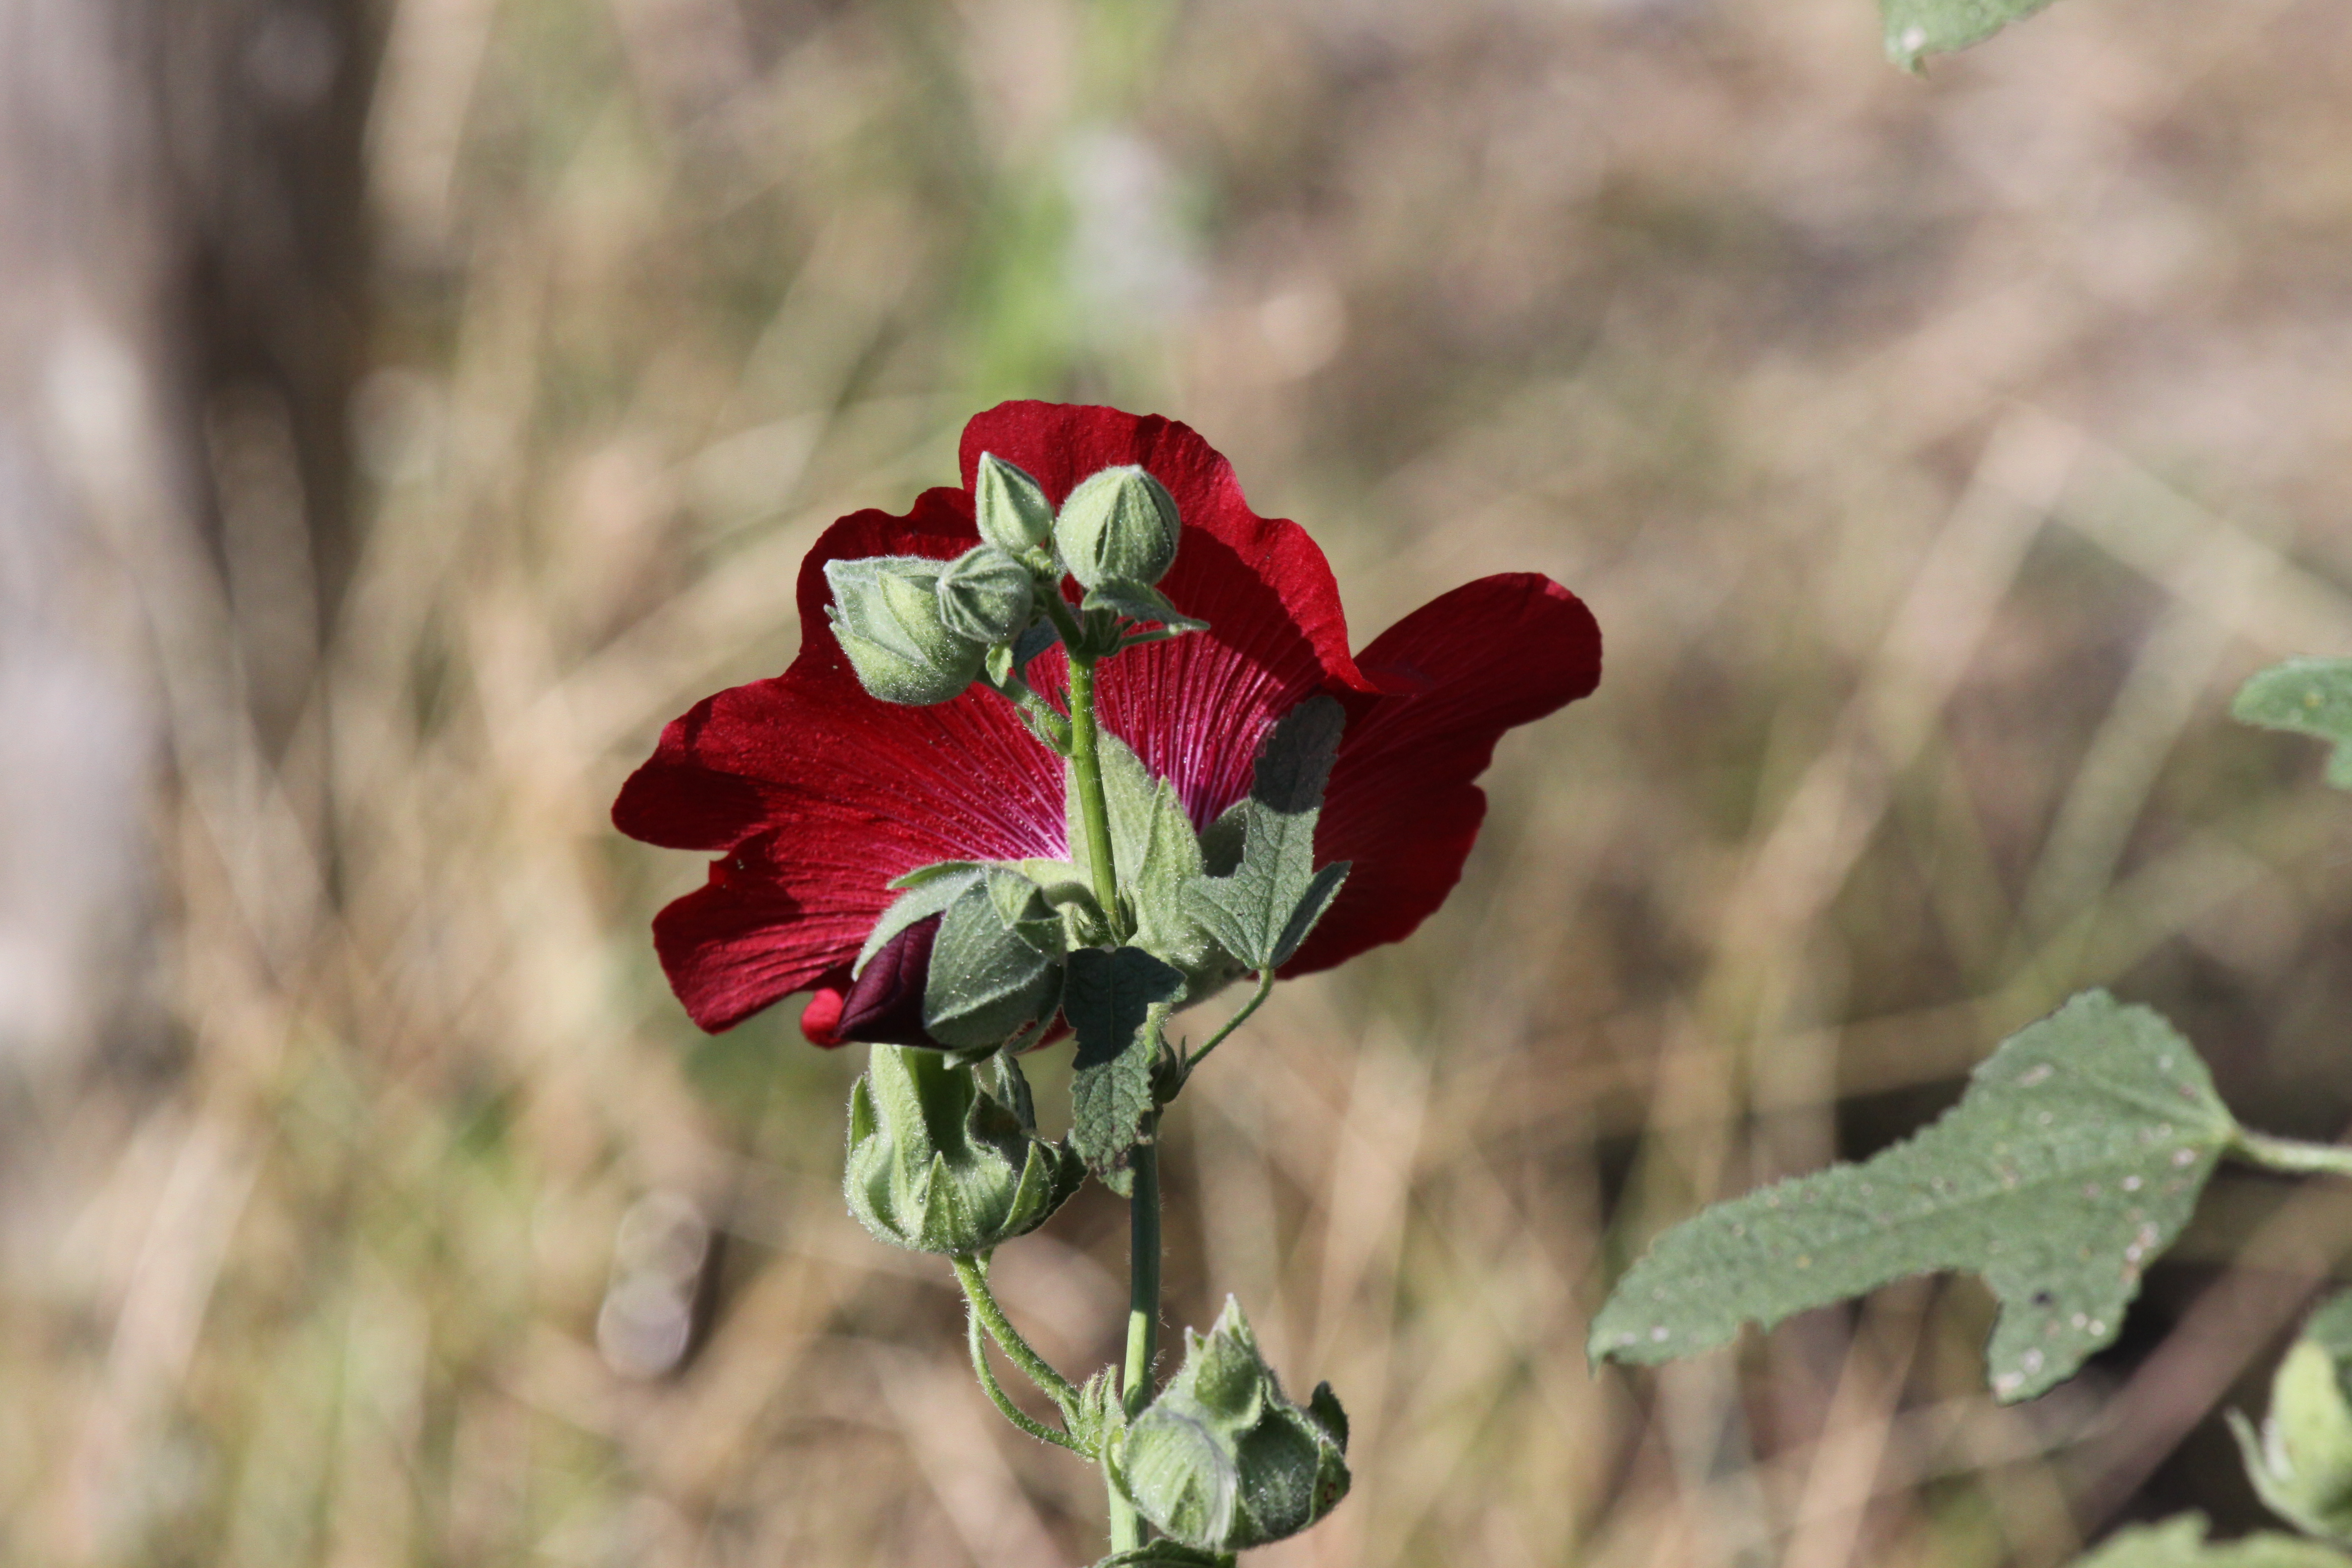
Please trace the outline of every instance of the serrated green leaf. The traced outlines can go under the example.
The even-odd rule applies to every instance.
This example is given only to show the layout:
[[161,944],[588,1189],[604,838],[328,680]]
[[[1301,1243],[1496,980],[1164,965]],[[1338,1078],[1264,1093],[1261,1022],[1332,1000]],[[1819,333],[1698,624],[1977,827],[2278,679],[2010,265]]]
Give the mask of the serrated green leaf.
[[1958,50],[1982,41],[2009,23],[2024,18],[2045,6],[2050,0],[1880,0],[1886,58],[1905,69],[1916,71],[1924,56]]
[[1278,968],[1291,960],[1336,896],[1352,869],[1352,861],[1337,861],[1319,868],[1314,875],[1279,933],[1267,967]]
[[1130,620],[1160,623],[1173,633],[1209,630],[1208,622],[1181,614],[1156,587],[1134,582],[1108,581],[1087,592],[1081,603],[1082,612],[1107,611]]
[[2307,735],[2336,743],[2325,774],[2328,783],[2338,789],[2352,790],[2352,659],[2307,658],[2290,660],[2257,673],[2243,685],[2232,703],[2232,716],[2245,723]]
[[[1276,967],[1295,952],[1348,873],[1345,863],[1316,871],[1313,846],[1323,794],[1345,722],[1344,710],[1334,700],[1318,697],[1291,710],[1270,731],[1256,760],[1250,796],[1241,811],[1242,843],[1238,859],[1228,875],[1196,877],[1186,893],[1190,913],[1234,959],[1254,971]],[[1223,817],[1215,831],[1226,832]]]
[[982,881],[982,868],[972,862],[940,862],[908,872],[888,885],[906,890],[888,907],[867,937],[853,966],[853,973],[861,973],[874,955],[908,927],[933,915],[942,914],[961,895]]
[[1160,1046],[1162,1021],[1184,986],[1183,974],[1138,947],[1111,950],[1084,949],[1070,954],[1062,999],[1063,1011],[1076,1033],[1071,1142],[1092,1173],[1123,1196],[1132,1188],[1129,1160],[1154,1108],[1150,1078]]
[[2352,1568],[2352,1557],[2320,1543],[2276,1532],[2263,1532],[2223,1543],[2206,1542],[2207,1520],[2201,1513],[2188,1513],[2150,1525],[2129,1528],[2117,1532],[2091,1554],[2077,1560],[2073,1568]]
[[1984,1276],[2001,1305],[1988,1352],[1990,1386],[2004,1403],[2034,1396],[2074,1373],[2085,1357],[2112,1342],[2145,1266],[2178,1237],[2219,1156],[2238,1131],[2195,1050],[2158,1015],[2092,990],[2010,1038],[1975,1073],[1962,1102],[1916,1136],[1858,1165],[1841,1165],[1717,1205],[1666,1232],[1621,1281],[1591,1327],[1588,1351],[1596,1358],[1650,1363],[1727,1343],[1744,1321],[1765,1325],[1916,1273],[1965,1268]]

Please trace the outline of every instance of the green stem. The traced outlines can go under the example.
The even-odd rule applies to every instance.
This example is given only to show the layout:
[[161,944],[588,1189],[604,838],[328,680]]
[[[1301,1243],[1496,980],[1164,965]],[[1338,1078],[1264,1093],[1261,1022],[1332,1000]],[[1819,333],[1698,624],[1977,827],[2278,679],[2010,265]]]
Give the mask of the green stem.
[[2275,1172],[2303,1174],[2329,1174],[2352,1178],[2352,1146],[2322,1144],[2261,1134],[2241,1129],[2228,1152],[2241,1159]]
[[975,1254],[958,1254],[950,1259],[971,1306],[974,1321],[984,1326],[1010,1360],[1061,1408],[1066,1420],[1079,1404],[1079,1391],[1031,1347],[1008,1319],[987,1283],[985,1268]]
[[[1121,1385],[1123,1409],[1130,1423],[1150,1404],[1152,1394],[1151,1370],[1156,1355],[1161,1254],[1160,1191],[1156,1158],[1157,1112],[1147,1121],[1132,1154],[1133,1190],[1130,1204],[1130,1290],[1126,1352]],[[1139,1549],[1145,1542],[1145,1524],[1114,1486],[1110,1490],[1112,1552]]]
[[1049,1427],[1021,1410],[1003,1390],[988,1362],[980,1316],[976,1310],[968,1315],[968,1334],[970,1350],[976,1374],[987,1395],[1010,1423],[1034,1438],[1083,1454],[1087,1451],[1066,1433]]
[[1087,842],[1085,851],[1095,894],[1113,929],[1123,940],[1128,932],[1119,910],[1117,878],[1099,754],[1099,731],[1095,711],[1094,663],[1071,652],[1069,669],[1071,745],[1069,755],[1073,780],[1079,795],[1080,817]]
[[1183,1072],[1188,1075],[1221,1043],[1238,1029],[1262,1005],[1271,993],[1276,978],[1275,971],[1271,968],[1259,972],[1255,989],[1248,1000],[1195,1051],[1187,1057],[1183,1064]]
[[1001,681],[983,673],[982,681],[1000,696],[1013,705],[1031,731],[1047,748],[1066,758],[1071,749],[1070,723],[1020,677],[1010,676]]
[[[1121,910],[1101,768],[1095,695],[1095,658],[1082,650],[1080,631],[1066,603],[1049,602],[1045,609],[1063,637],[1069,661],[1070,773],[1078,796],[1084,857],[1097,899],[1119,942],[1130,934]],[[1124,1407],[1130,1419],[1149,1404],[1157,1332],[1161,1252],[1160,1200],[1155,1146],[1157,1113],[1147,1120],[1132,1157],[1130,1290],[1126,1356],[1121,1385]],[[1109,1465],[1105,1465],[1112,1553],[1139,1550],[1148,1533],[1144,1521],[1110,1479]]]

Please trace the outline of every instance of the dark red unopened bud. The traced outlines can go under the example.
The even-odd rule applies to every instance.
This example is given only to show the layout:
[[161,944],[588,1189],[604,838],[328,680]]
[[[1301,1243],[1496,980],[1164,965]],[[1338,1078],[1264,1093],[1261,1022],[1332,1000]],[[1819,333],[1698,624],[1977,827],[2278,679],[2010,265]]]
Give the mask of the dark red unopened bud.
[[940,916],[931,916],[909,925],[874,954],[847,990],[832,1032],[837,1040],[945,1048],[926,1028],[924,1019],[926,990],[934,943],[941,923]]

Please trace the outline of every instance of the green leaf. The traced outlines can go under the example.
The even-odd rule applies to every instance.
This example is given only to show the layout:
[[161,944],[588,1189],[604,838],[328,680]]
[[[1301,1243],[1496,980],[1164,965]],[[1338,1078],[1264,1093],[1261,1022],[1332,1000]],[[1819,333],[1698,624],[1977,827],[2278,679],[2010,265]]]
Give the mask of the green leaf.
[[[1232,978],[1214,938],[1202,927],[1187,901],[1186,891],[1202,871],[1201,845],[1171,782],[1154,777],[1128,745],[1106,731],[1100,736],[1099,755],[1118,884],[1134,917],[1134,942],[1177,968],[1203,992]],[[1074,779],[1066,791],[1070,844],[1084,843],[1078,796]]]
[[[940,1043],[953,1047],[983,1048],[1000,1046],[1053,1011],[1060,988],[1062,921],[1035,885],[1014,871],[991,865],[964,883],[945,910],[932,950],[924,996],[924,1026]],[[948,884],[943,881],[914,890],[909,899]]]
[[1071,1142],[1092,1173],[1123,1196],[1132,1189],[1129,1160],[1154,1108],[1150,1077],[1160,1043],[1161,1025],[1172,1002],[1184,990],[1182,973],[1137,947],[1112,950],[1085,949],[1071,953],[1062,999],[1063,1011],[1076,1032]]
[[887,910],[866,939],[853,967],[853,973],[861,973],[872,957],[907,928],[933,915],[942,914],[961,894],[982,882],[982,868],[971,862],[950,861],[919,868],[889,883],[890,888],[906,889]]
[[1984,1276],[2002,1307],[1988,1351],[1990,1383],[2003,1403],[2035,1396],[2074,1373],[2085,1357],[2112,1342],[2147,1263],[2177,1238],[2220,1154],[2238,1131],[2195,1050],[2158,1015],[2092,990],[2010,1038],[1976,1070],[1963,1101],[1921,1133],[1859,1165],[1841,1165],[1717,1205],[1666,1232],[1621,1281],[1592,1325],[1588,1348],[1592,1356],[1646,1364],[1725,1344],[1745,1320],[1765,1326],[1915,1273],[1965,1268]]
[[[1317,697],[1291,710],[1271,730],[1256,759],[1250,798],[1241,809],[1242,843],[1238,861],[1228,875],[1196,877],[1186,891],[1192,915],[1239,962],[1254,971],[1277,967],[1296,952],[1349,872],[1347,862],[1315,868],[1314,840],[1324,791],[1345,722],[1345,712],[1334,700]],[[1223,860],[1230,839],[1226,817],[1211,829]]]
[[2207,1521],[2203,1514],[2189,1512],[2154,1524],[2120,1531],[2092,1553],[2076,1561],[2073,1568],[2352,1568],[2352,1558],[2328,1546],[2277,1532],[2263,1532],[2228,1542],[2207,1542]]
[[2352,1544],[2352,1291],[2336,1295],[2314,1312],[2273,1375],[2268,1409],[2259,1438],[2243,1415],[2233,1410],[2227,1416],[2256,1492],[2271,1510],[2309,1534],[2343,1545]]
[[1917,71],[1925,55],[1955,51],[1982,41],[2009,23],[2024,18],[2045,6],[2050,0],[1881,0],[1881,16],[1887,58],[1907,70]]
[[1129,620],[1160,623],[1174,633],[1209,630],[1209,623],[1182,614],[1156,587],[1133,582],[1113,580],[1087,592],[1081,603],[1081,611],[1108,611]]
[[2307,658],[2290,660],[2255,674],[2244,684],[2232,703],[2232,716],[2245,723],[2308,735],[2336,743],[2325,774],[2328,783],[2338,789],[2352,790],[2352,659]]

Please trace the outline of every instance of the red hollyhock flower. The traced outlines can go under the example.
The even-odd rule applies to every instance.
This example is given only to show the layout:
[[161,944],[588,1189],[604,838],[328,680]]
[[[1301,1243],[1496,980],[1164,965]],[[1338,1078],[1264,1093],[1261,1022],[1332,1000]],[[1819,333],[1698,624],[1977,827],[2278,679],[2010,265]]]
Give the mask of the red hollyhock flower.
[[[718,693],[668,725],[613,808],[621,831],[662,847],[717,852],[707,885],[667,906],[654,921],[656,950],[676,993],[699,1026],[719,1032],[797,991],[814,990],[802,1026],[817,1044],[836,1045],[853,959],[895,894],[886,884],[914,868],[948,859],[1066,858],[1062,761],[1032,737],[1005,701],[980,686],[937,707],[894,706],[864,692],[827,620],[826,562],[892,554],[953,558],[977,542],[971,484],[980,456],[989,452],[1034,476],[1055,506],[1083,479],[1111,465],[1140,464],[1166,486],[1181,509],[1182,543],[1160,591],[1211,629],[1128,650],[1099,667],[1098,715],[1156,773],[1172,780],[1196,827],[1247,795],[1255,748],[1274,721],[1317,692],[1336,696],[1349,711],[1317,831],[1317,862],[1352,861],[1348,882],[1284,974],[1318,971],[1412,931],[1456,882],[1486,805],[1475,781],[1501,734],[1592,691],[1601,675],[1601,635],[1587,607],[1559,585],[1534,573],[1493,575],[1441,595],[1351,656],[1337,587],[1322,552],[1297,524],[1252,512],[1226,461],[1185,425],[1104,408],[1010,402],[971,419],[961,441],[961,488],[926,490],[906,516],[863,510],[834,523],[803,563],[796,589],[803,645],[785,674]],[[929,926],[909,932],[867,969],[928,965]],[[1032,684],[1058,694],[1065,667],[1057,647],[1031,664]]]

